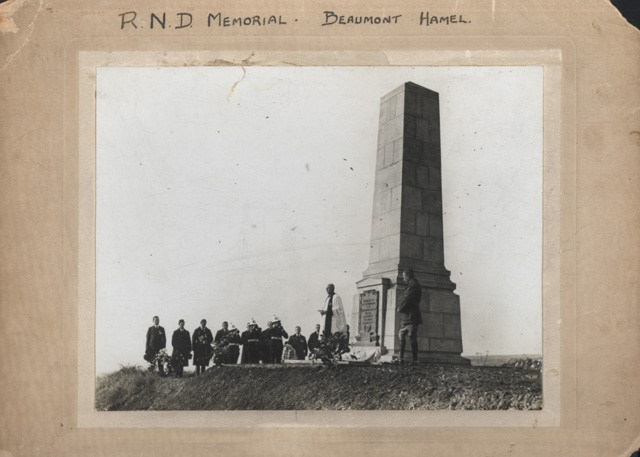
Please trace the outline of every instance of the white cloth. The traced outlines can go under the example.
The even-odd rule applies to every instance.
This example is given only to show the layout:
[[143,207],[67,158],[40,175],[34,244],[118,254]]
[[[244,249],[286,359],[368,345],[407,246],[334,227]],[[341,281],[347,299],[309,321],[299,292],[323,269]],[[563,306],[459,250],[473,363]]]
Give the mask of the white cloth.
[[[347,329],[346,327],[347,325],[345,313],[343,304],[341,299],[338,294],[334,294],[332,304],[332,313],[333,311],[331,326],[331,333],[339,332],[346,333]],[[323,311],[327,311],[330,298],[330,296],[327,296],[324,302]],[[324,331],[325,315],[323,315],[322,318],[323,333]]]

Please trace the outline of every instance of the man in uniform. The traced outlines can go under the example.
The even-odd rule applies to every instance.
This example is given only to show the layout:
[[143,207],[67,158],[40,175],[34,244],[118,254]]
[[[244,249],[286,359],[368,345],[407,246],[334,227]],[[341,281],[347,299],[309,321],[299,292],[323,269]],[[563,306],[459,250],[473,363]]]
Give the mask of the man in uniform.
[[296,325],[295,329],[295,333],[289,337],[287,344],[294,348],[296,355],[296,360],[304,360],[308,352],[306,339],[301,333],[301,327]]
[[282,355],[284,346],[282,338],[288,338],[288,333],[284,329],[281,324],[280,319],[274,316],[271,326],[271,330],[269,333],[269,363],[282,363]]
[[320,324],[316,324],[315,328],[315,332],[310,335],[308,341],[308,349],[309,357],[315,355],[315,349],[320,347],[321,328]]
[[[145,360],[153,362],[158,352],[166,347],[166,336],[164,328],[159,325],[159,316],[154,316],[152,320],[154,325],[148,328],[146,337]],[[158,369],[160,374],[165,374],[161,363],[158,359],[157,363]]]
[[272,321],[268,321],[264,330],[261,331],[260,340],[259,359],[263,364],[267,364],[272,363],[272,358],[270,355],[270,351],[272,327]]
[[408,269],[403,272],[403,278],[406,283],[406,288],[404,292],[404,296],[396,310],[400,315],[400,324],[399,337],[401,341],[399,362],[403,364],[406,341],[406,337],[409,336],[411,342],[412,356],[412,364],[418,364],[418,344],[417,340],[418,326],[423,323],[420,308],[420,304],[422,292],[421,286],[415,277],[413,270]]
[[228,350],[227,354],[225,358],[225,363],[234,365],[238,363],[238,358],[240,350],[239,346],[243,343],[238,329],[231,323],[231,327],[226,337],[228,343]]
[[247,324],[247,330],[242,333],[242,342],[243,346],[242,363],[245,364],[255,364],[259,363],[260,353],[260,344],[261,330],[253,318],[250,323]]

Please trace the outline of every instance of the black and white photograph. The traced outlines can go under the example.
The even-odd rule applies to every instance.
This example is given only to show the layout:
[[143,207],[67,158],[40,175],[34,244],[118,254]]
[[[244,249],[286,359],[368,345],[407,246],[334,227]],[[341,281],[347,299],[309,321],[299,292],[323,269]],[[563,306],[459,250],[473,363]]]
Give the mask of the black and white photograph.
[[539,66],[230,66],[101,67],[96,70],[95,233],[95,407],[96,411],[297,410],[543,410],[543,69]]

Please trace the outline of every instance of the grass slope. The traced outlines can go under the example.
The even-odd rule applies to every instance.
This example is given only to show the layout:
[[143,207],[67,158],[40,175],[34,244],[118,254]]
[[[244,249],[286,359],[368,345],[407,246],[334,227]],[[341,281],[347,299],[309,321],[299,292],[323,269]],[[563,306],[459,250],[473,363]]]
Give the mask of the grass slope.
[[126,367],[116,372],[98,378],[96,394],[96,409],[105,411],[118,410],[369,410],[373,409],[404,410],[420,409],[425,410],[448,409],[469,410],[504,409],[542,409],[541,375],[539,370],[505,367],[463,367],[443,365],[411,366],[281,366],[230,366],[210,369],[201,376],[191,376],[179,379],[161,376],[136,367]]

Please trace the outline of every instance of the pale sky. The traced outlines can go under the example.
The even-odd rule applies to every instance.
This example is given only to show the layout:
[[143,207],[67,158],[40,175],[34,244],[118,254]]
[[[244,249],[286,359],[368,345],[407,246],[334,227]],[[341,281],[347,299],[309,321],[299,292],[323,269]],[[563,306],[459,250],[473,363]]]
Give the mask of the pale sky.
[[169,337],[182,317],[191,332],[204,317],[214,332],[225,319],[242,330],[252,317],[263,327],[275,313],[289,332],[298,324],[307,336],[318,322],[327,283],[333,282],[349,313],[358,282],[368,263],[380,98],[408,80],[440,93],[445,262],[460,295],[464,354],[541,354],[542,184],[542,67],[222,67],[98,68],[97,87],[97,259],[96,360],[98,373],[115,370],[121,365],[143,364],[144,338],[153,315],[159,315]]

